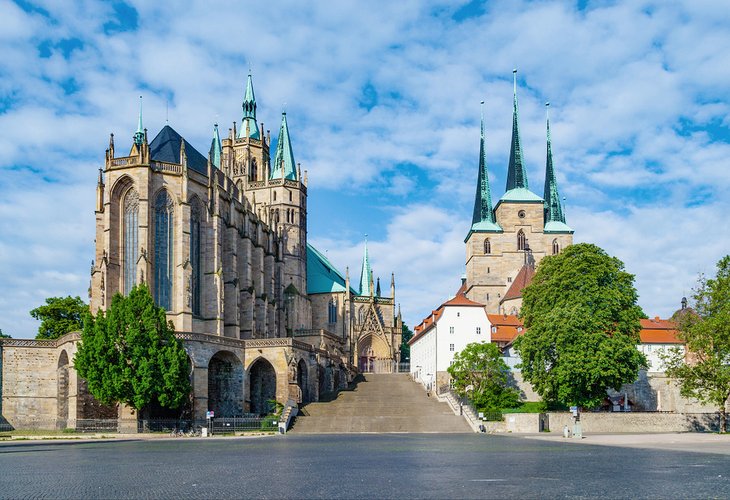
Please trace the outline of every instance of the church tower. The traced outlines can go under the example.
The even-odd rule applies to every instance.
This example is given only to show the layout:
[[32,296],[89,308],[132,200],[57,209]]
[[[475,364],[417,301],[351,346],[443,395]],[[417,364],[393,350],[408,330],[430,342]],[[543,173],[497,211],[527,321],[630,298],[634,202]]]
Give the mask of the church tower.
[[493,209],[486,161],[483,116],[481,129],[479,168],[472,225],[466,237],[466,296],[473,301],[485,304],[488,313],[516,313],[521,305],[521,291],[529,282],[537,264],[545,256],[559,253],[565,246],[572,244],[573,229],[566,225],[564,212],[559,196],[552,156],[549,122],[549,117],[547,123],[547,151],[544,199],[530,191],[520,136],[516,76],[515,69],[513,75],[513,113],[511,146],[505,192]]

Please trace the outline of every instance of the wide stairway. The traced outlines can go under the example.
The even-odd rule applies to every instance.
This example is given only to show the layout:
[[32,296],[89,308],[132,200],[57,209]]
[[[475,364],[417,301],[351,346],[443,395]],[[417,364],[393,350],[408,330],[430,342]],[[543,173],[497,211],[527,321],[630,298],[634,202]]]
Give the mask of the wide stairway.
[[299,413],[290,432],[297,433],[389,433],[393,432],[410,433],[467,433],[472,431],[463,418],[454,414],[446,403],[440,403],[434,396],[428,397],[421,385],[414,382],[405,374],[365,374],[353,388],[339,392],[334,400],[323,402],[309,403]]

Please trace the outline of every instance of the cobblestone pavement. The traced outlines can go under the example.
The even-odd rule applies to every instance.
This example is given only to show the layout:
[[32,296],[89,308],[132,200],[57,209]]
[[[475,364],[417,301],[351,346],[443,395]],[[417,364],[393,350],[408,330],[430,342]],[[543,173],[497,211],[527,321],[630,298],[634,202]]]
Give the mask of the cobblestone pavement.
[[541,440],[506,436],[468,435],[361,434],[357,435],[299,435],[261,437],[256,439],[171,439],[93,442],[0,442],[0,498],[52,497],[59,498],[458,498],[610,497],[615,498],[693,498],[730,497],[730,456],[724,454],[590,445],[586,443],[577,446],[569,440]]

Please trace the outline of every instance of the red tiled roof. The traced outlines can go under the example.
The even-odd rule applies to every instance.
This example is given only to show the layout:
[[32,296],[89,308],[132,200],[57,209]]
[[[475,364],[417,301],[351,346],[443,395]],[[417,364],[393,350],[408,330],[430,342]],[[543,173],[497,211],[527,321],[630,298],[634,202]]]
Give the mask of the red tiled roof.
[[500,301],[500,304],[508,300],[514,299],[522,297],[522,290],[530,284],[535,274],[535,269],[527,264],[522,267],[513,281],[511,286]]
[[492,342],[501,342],[510,343],[519,335],[525,331],[521,321],[517,317],[516,315],[492,314],[487,314],[488,318],[492,326],[491,335]]
[[464,295],[466,290],[466,282],[464,281],[455,296],[455,297],[443,303],[418,325],[414,329],[415,334],[407,344],[411,345],[428,331],[436,322],[442,314],[445,306],[461,306],[484,307],[484,305],[470,300]]
[[677,326],[672,320],[666,320],[656,317],[653,319],[640,319],[642,329],[640,332],[641,343],[653,343],[668,344],[670,343],[679,344],[685,343],[679,339],[677,335]]

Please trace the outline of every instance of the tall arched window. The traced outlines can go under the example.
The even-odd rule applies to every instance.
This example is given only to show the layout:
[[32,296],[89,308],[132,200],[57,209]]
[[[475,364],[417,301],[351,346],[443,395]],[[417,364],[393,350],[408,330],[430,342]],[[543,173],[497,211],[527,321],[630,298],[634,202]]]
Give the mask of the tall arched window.
[[195,199],[191,205],[190,236],[190,252],[191,274],[190,292],[192,296],[191,299],[192,313],[197,316],[201,316],[201,288],[202,280],[201,257],[201,217],[202,211],[198,202]]
[[487,237],[484,242],[484,254],[490,254],[491,252],[491,244],[489,239]]
[[558,254],[560,250],[558,241],[556,240],[558,239],[554,239],[552,243],[552,251],[553,255],[557,255]]
[[328,308],[328,323],[333,324],[337,322],[337,303],[335,299],[333,299],[329,301]]
[[123,236],[124,240],[123,247],[123,292],[126,296],[130,292],[136,283],[136,267],[138,256],[138,228],[139,194],[133,189],[129,189],[124,197],[123,208]]
[[157,305],[171,311],[172,299],[173,251],[174,207],[172,197],[164,190],[157,195],[155,200],[154,213],[154,296]]
[[517,250],[525,250],[526,242],[525,235],[522,229],[520,229],[517,235]]
[[255,158],[254,157],[251,161],[250,165],[249,174],[249,181],[256,181],[257,179],[257,163]]

